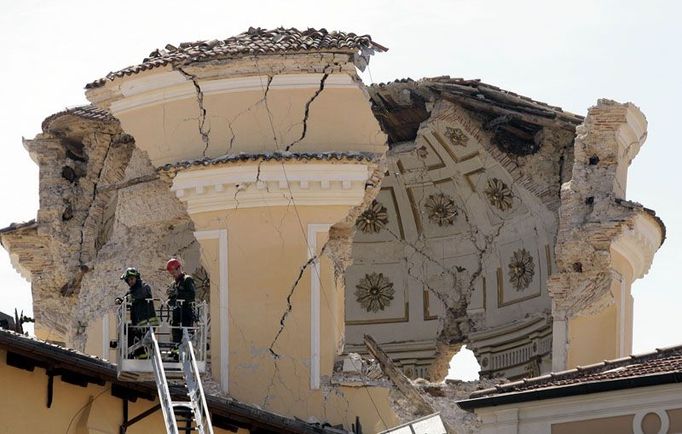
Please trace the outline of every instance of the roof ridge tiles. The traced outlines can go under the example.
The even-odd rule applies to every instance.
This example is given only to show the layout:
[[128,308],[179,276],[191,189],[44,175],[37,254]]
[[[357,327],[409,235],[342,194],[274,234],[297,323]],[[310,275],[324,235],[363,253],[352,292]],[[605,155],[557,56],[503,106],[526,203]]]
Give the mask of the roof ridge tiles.
[[386,52],[388,48],[373,41],[370,35],[358,35],[352,32],[332,31],[310,28],[302,31],[293,27],[289,28],[279,27],[272,30],[250,27],[247,31],[224,39],[201,40],[192,42],[183,42],[177,45],[166,44],[164,48],[153,50],[140,64],[127,67],[110,73],[105,77],[94,81],[86,85],[86,89],[101,87],[108,81],[166,65],[182,65],[194,62],[202,62],[210,60],[290,52],[304,52],[308,51],[325,52],[337,52],[342,51],[367,57],[375,52]]
[[582,384],[591,384],[606,381],[625,380],[633,378],[650,377],[677,372],[682,373],[682,344],[658,349],[654,351],[607,360],[558,372],[551,372],[540,376],[498,385],[493,388],[476,391],[470,394],[470,400],[488,397],[494,400],[496,396],[521,393],[532,391],[554,389],[576,386]]

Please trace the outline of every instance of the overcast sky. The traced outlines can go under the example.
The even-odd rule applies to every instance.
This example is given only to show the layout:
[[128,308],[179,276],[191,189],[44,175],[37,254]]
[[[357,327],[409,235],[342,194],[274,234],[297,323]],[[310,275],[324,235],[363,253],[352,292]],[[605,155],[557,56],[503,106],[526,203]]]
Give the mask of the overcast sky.
[[[43,118],[66,107],[84,104],[83,85],[112,71],[139,62],[152,51],[169,43],[229,37],[253,27],[315,27],[371,34],[375,41],[391,49],[372,58],[369,71],[363,74],[365,82],[444,75],[477,79],[582,114],[601,97],[639,105],[649,121],[649,137],[629,170],[627,197],[656,210],[667,226],[668,236],[647,276],[634,284],[635,310],[634,350],[640,352],[682,343],[682,298],[677,277],[682,241],[678,232],[682,222],[679,173],[682,152],[676,131],[682,99],[680,44],[682,40],[682,1],[574,0],[569,2],[513,0],[411,1],[218,1],[115,1],[4,1],[0,24],[0,45],[4,52],[1,71],[0,137],[4,157],[0,161],[0,227],[34,218],[38,205],[38,171],[20,142],[38,133]],[[0,311],[11,312],[15,307],[31,312],[30,286],[13,271],[7,254],[0,254]]]

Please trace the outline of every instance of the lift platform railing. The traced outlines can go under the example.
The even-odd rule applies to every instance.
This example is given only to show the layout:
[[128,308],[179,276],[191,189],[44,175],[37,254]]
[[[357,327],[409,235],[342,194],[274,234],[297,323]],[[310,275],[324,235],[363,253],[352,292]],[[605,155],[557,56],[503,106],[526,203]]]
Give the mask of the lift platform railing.
[[194,319],[191,326],[184,327],[173,324],[173,313],[176,308],[176,320],[179,313],[188,313],[188,309],[182,309],[182,302],[172,305],[166,301],[157,299],[148,299],[147,302],[154,304],[156,317],[133,325],[130,314],[132,304],[129,297],[124,297],[117,310],[118,335],[117,346],[118,375],[120,379],[135,381],[152,379],[153,370],[149,358],[151,354],[142,341],[151,326],[158,341],[163,364],[169,376],[174,378],[182,376],[182,365],[179,359],[179,342],[186,329],[192,344],[199,373],[205,371],[207,358],[208,326],[208,305],[204,302],[191,303],[191,311]]
[[157,390],[166,428],[168,434],[178,434],[178,429],[177,424],[173,410],[173,404],[163,366],[159,345],[152,328],[151,328],[143,339],[144,343],[150,347],[152,353],[150,358],[153,370],[155,382],[157,386]]
[[192,342],[187,330],[184,330],[182,343],[180,346],[180,360],[182,364],[183,375],[188,395],[192,404],[194,420],[196,425],[197,431],[201,434],[213,434],[209,411],[197,365],[193,348]]

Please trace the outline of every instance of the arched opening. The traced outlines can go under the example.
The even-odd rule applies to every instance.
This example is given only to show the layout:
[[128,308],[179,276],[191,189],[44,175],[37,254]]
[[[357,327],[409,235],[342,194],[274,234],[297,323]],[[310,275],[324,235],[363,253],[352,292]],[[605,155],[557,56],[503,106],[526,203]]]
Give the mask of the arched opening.
[[469,349],[464,345],[453,357],[450,362],[447,379],[452,379],[466,381],[475,381],[480,379],[479,373],[481,369],[481,367],[476,358],[473,351]]

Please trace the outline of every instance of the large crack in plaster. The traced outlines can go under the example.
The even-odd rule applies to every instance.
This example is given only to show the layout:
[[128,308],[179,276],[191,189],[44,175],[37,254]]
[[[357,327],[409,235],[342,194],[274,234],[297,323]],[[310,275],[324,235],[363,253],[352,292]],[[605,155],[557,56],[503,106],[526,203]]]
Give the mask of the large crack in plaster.
[[176,70],[182,74],[187,79],[191,81],[195,89],[199,111],[198,126],[200,136],[201,136],[204,147],[202,154],[205,158],[210,142],[210,127],[206,129],[207,110],[204,106],[204,94],[197,80],[198,80],[197,76],[187,72],[178,66]]
[[300,267],[299,273],[290,290],[286,298],[287,306],[279,321],[280,327],[268,349],[275,360],[279,359],[280,355],[275,352],[273,348],[283,331],[284,331],[286,319],[293,309],[293,305],[291,299],[307,268],[317,260],[318,256],[315,255],[308,260],[304,265]]
[[[319,87],[309,100],[306,103],[304,109],[304,115],[302,123],[302,131],[300,137],[285,147],[285,151],[289,151],[293,146],[302,141],[305,137],[307,133],[309,116],[310,114],[310,108],[312,104],[319,96],[325,88],[325,83],[330,74],[331,73],[325,71],[320,81]],[[327,71],[328,67],[324,69]]]

